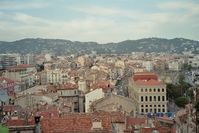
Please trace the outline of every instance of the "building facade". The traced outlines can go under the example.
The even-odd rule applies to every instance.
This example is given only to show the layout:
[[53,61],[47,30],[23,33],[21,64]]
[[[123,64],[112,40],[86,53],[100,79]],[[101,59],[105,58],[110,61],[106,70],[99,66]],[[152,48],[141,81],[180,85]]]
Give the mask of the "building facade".
[[31,87],[34,86],[35,82],[36,68],[34,66],[26,64],[22,64],[17,66],[16,66],[8,68],[9,69],[6,69],[5,73],[5,77],[13,80],[19,84],[20,86],[21,84],[21,89],[23,90]]
[[67,73],[66,73],[59,69],[52,69],[54,70],[48,69],[50,70],[46,70],[47,82],[47,83],[56,84],[62,84],[67,82],[68,78],[68,77]]
[[92,102],[93,102],[106,96],[105,95],[105,94],[102,88],[98,88],[100,89],[96,89],[92,91],[85,94],[85,112],[90,112],[91,111],[91,107],[90,109]]
[[78,89],[78,85],[70,83],[65,83],[67,84],[61,85],[59,86],[57,90],[58,96],[60,98],[65,100],[65,102],[66,100],[69,108],[70,108],[70,112],[84,112],[84,97]]
[[132,99],[135,100],[139,115],[140,114],[145,114],[150,112],[152,113],[156,113],[160,112],[164,113],[167,112],[167,105],[166,88],[166,84],[162,83],[164,82],[159,81],[157,75],[154,73],[148,73],[142,72],[144,73],[135,73],[129,84],[129,94]]

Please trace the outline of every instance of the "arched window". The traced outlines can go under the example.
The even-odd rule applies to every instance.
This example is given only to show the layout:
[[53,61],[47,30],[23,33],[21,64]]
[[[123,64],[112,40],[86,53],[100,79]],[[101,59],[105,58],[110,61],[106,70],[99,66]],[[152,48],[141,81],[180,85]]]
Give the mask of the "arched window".
[[148,101],[148,96],[145,96],[145,101]]
[[152,96],[150,96],[149,99],[149,101],[152,101]]

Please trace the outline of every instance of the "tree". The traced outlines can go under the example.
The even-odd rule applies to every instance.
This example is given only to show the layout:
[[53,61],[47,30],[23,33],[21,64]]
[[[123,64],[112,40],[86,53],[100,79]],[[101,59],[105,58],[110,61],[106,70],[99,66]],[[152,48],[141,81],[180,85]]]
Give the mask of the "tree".
[[186,93],[187,93],[188,90],[191,86],[189,83],[185,82],[185,75],[184,74],[180,74],[179,77],[179,85],[178,86],[180,89],[181,96],[182,96]]
[[186,97],[179,97],[175,99],[175,102],[178,107],[183,107],[184,108],[187,103],[188,105],[189,101]]
[[192,66],[187,63],[183,65],[183,69],[189,71],[191,71],[192,67]]
[[169,99],[173,99],[174,100],[176,98],[181,96],[179,85],[169,84],[167,84],[167,96]]
[[37,71],[40,72],[44,70],[44,65],[43,64],[39,65],[41,64],[37,64],[36,67]]

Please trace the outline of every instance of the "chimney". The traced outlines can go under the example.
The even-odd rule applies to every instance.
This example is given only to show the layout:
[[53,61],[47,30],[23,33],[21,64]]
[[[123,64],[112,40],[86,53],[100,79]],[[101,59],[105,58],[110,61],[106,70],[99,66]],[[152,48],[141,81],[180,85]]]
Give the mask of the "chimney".
[[38,116],[35,116],[35,126],[36,124],[35,129],[35,133],[41,133],[40,122],[40,118],[42,117]]

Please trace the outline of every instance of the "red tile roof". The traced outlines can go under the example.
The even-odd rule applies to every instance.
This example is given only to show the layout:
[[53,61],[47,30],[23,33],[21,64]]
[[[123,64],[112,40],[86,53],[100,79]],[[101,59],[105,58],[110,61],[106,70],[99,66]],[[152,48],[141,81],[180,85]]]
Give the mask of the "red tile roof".
[[143,118],[139,118],[131,117],[127,117],[127,128],[133,126],[138,125],[142,126],[141,125],[145,124],[145,120],[147,119]]
[[137,72],[139,73],[135,73],[133,77],[134,82],[135,81],[140,80],[150,80],[151,79],[158,80],[158,78],[156,74],[155,73],[147,72]]
[[113,86],[112,87],[109,81],[101,80],[102,81],[98,81],[90,87],[92,88],[90,89],[94,89],[94,90],[99,88],[103,88],[101,89],[106,90],[112,88]]
[[164,84],[160,81],[151,79],[152,80],[138,80],[134,82],[136,85],[140,85],[149,86],[157,86],[162,85]]
[[6,84],[13,83],[14,83],[14,81],[8,78],[4,77],[0,77],[0,83],[4,81],[4,80],[8,83]]
[[20,64],[20,65],[9,67],[8,70],[18,70],[31,67],[35,67],[33,65],[27,64]]
[[16,110],[20,109],[21,107],[17,105],[4,105],[3,107],[3,111],[8,112],[14,112]]
[[152,133],[153,132],[153,128],[145,127],[146,128],[141,128],[141,133]]
[[110,113],[111,117],[111,122],[120,123],[124,123],[125,121],[125,115],[121,112],[112,112]]
[[12,126],[21,126],[30,125],[34,125],[35,123],[34,124],[34,119],[27,119],[29,120],[21,119],[10,119],[6,122],[6,126],[9,126],[7,127]]
[[67,114],[63,116],[60,118],[53,118],[49,119],[43,118],[41,121],[42,132],[43,130],[44,132],[45,133],[49,133],[60,132],[58,133],[65,132],[83,132],[81,133],[91,132],[92,130],[93,120],[97,120],[101,121],[103,129],[102,130],[107,132],[108,133],[111,131],[111,118],[109,114],[110,113],[106,113],[102,112],[102,113],[82,114]]
[[59,116],[59,112],[57,111],[42,111],[37,113],[39,114],[39,115],[45,118],[58,118]]
[[78,85],[76,84],[71,83],[68,83],[58,86],[58,89],[56,90],[71,90],[78,89]]

